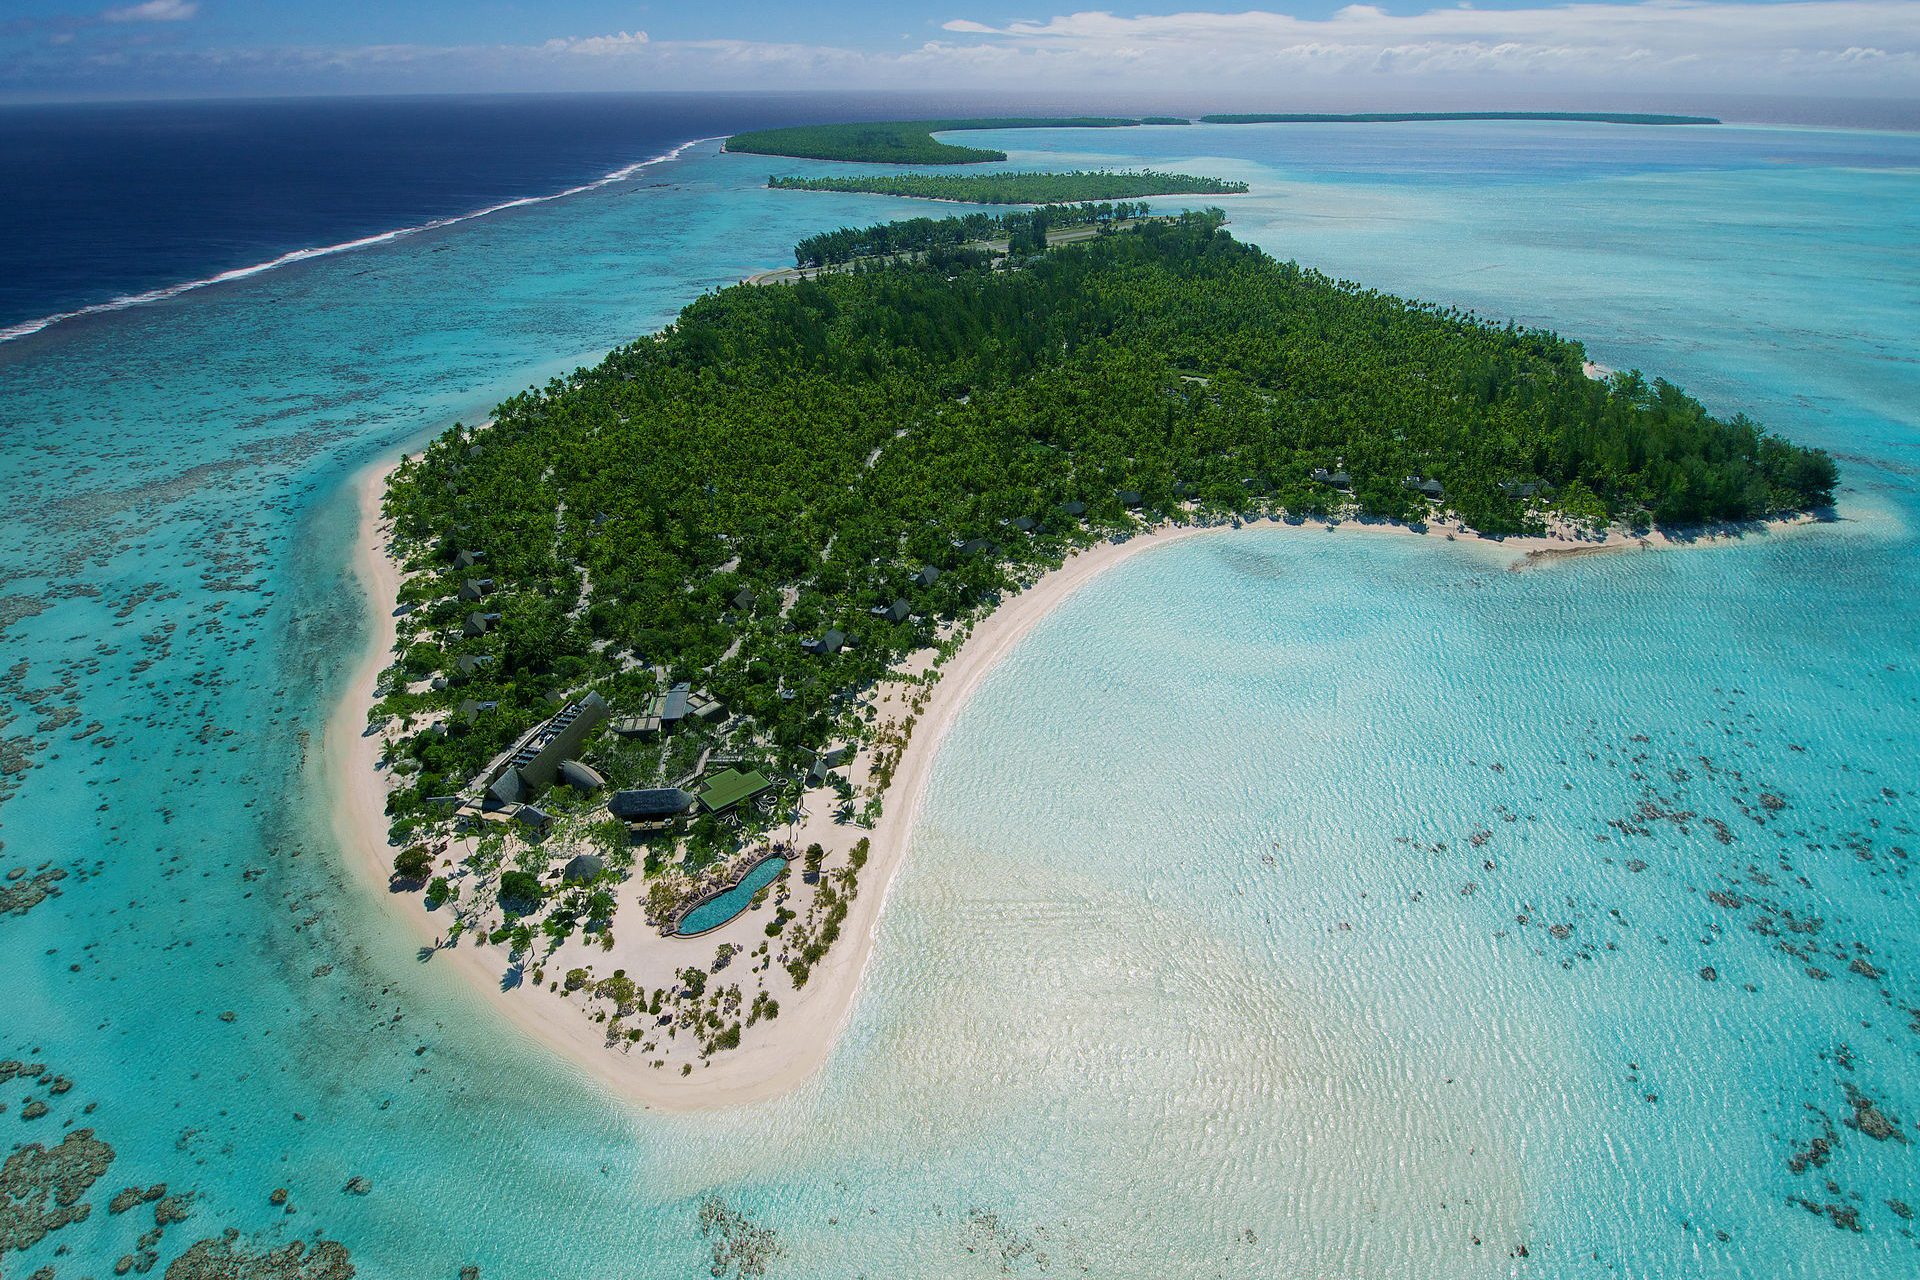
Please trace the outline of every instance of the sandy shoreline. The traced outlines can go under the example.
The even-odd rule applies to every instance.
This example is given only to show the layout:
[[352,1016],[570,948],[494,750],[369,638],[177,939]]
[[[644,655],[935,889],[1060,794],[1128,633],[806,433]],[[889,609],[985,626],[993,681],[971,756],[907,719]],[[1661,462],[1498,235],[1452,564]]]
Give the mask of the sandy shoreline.
[[[437,952],[433,964],[450,964],[508,1023],[581,1069],[618,1095],[647,1106],[679,1111],[743,1104],[777,1097],[801,1085],[826,1061],[852,1014],[895,874],[902,863],[934,763],[952,725],[986,676],[1056,607],[1092,580],[1136,555],[1189,538],[1226,535],[1242,525],[1170,526],[1078,552],[978,623],[942,669],[894,770],[860,884],[837,943],[813,970],[806,987],[783,1000],[783,1014],[689,1076],[666,1072],[604,1046],[604,1031],[577,1007],[535,985],[502,991],[505,950],[469,941]],[[424,947],[436,943],[442,932],[417,893],[391,893],[381,735],[366,729],[378,677],[392,659],[399,569],[387,553],[388,527],[380,510],[386,483],[398,458],[367,467],[352,483],[360,517],[353,566],[372,608],[369,641],[347,691],[327,724],[321,752],[336,830],[350,865],[385,911],[408,925]],[[1708,532],[1681,544],[1661,535],[1610,532],[1605,539],[1513,538],[1497,541],[1438,524],[1423,534],[1400,524],[1347,520],[1337,530],[1414,537],[1475,549],[1517,568],[1600,553],[1723,540],[1741,531]],[[1324,534],[1324,521],[1299,525],[1301,534]],[[680,944],[665,938],[642,945],[672,947]],[[1243,527],[1272,529],[1281,527],[1261,520]]]

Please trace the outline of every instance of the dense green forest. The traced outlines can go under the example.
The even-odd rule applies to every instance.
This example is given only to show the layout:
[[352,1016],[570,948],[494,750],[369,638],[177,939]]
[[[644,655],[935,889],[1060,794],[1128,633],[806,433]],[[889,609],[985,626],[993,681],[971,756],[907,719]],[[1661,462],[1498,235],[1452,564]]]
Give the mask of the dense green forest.
[[863,228],[843,228],[803,239],[795,247],[796,265],[804,268],[840,265],[864,258],[958,250],[966,246],[1004,240],[1014,252],[1031,252],[1044,246],[1048,230],[1080,226],[1108,227],[1150,213],[1146,203],[1112,203],[1046,206],[1036,210],[996,215],[977,213],[939,219],[919,218],[876,224]]
[[[978,615],[1073,549],[1162,522],[1354,511],[1416,522],[1445,507],[1484,532],[1526,531],[1551,507],[1580,518],[1650,519],[1666,526],[1751,517],[1828,503],[1836,472],[1827,455],[1780,440],[1742,416],[1719,420],[1673,385],[1631,373],[1590,380],[1577,342],[1389,296],[1273,258],[1229,237],[1217,211],[1143,223],[994,263],[871,262],[787,286],[736,286],[697,299],[665,330],[614,351],[599,364],[507,400],[488,429],[453,428],[396,470],[386,502],[408,567],[401,662],[384,686],[383,715],[465,706],[442,730],[400,735],[392,811],[401,834],[565,696],[595,688],[623,715],[671,680],[693,681],[728,707],[729,757],[792,778],[822,744],[859,738],[858,693],[934,637],[941,622]],[[481,554],[494,623],[469,633],[459,553]],[[1412,476],[1435,480],[1440,500],[1408,483]],[[446,688],[405,692],[441,672]],[[802,646],[837,630],[846,644]]]
[[789,127],[738,133],[725,140],[725,151],[837,161],[949,165],[1007,160],[1006,152],[956,145],[933,139],[933,132],[1033,128],[1104,128],[1136,126],[1148,122],[1130,118],[1098,117],[986,117],[912,121],[851,123]]
[[1199,117],[1203,123],[1229,124],[1276,123],[1393,123],[1447,121],[1551,121],[1643,125],[1712,125],[1722,123],[1717,118],[1681,115],[1629,113],[1527,111],[1356,113],[1349,114],[1299,113],[1216,114]]
[[768,186],[774,189],[860,193],[983,204],[1050,204],[1066,202],[1106,201],[1176,194],[1239,194],[1247,191],[1247,183],[1191,175],[1143,170],[1121,171],[1101,170],[1053,173],[1033,172],[952,175],[944,174],[874,175],[840,178],[769,177]]

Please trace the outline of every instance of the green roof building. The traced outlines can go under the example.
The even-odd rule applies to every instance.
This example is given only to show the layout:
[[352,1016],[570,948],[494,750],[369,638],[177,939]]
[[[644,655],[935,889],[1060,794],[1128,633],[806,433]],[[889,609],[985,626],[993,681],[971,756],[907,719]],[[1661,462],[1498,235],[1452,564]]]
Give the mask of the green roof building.
[[746,772],[730,768],[706,780],[698,794],[700,805],[708,812],[721,813],[754,799],[772,788],[773,784],[765,775],[757,771]]

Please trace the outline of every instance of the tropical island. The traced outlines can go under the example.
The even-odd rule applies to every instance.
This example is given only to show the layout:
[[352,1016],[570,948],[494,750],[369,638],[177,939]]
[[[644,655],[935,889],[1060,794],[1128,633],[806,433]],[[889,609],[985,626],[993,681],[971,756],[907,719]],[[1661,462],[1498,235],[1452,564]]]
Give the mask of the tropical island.
[[958,699],[1058,594],[1149,539],[1266,520],[1383,523],[1493,536],[1582,538],[1777,516],[1829,504],[1837,472],[1827,455],[1780,440],[1741,415],[1721,420],[1672,385],[1631,373],[1592,378],[1579,343],[1340,282],[1233,240],[1218,210],[1154,219],[1106,216],[1059,244],[1038,211],[992,219],[1000,239],[972,237],[964,218],[917,250],[878,234],[839,268],[777,287],[735,286],[692,302],[668,328],[502,405],[486,427],[457,426],[397,466],[369,534],[390,596],[392,664],[367,686],[371,712],[349,731],[386,776],[382,874],[426,907],[434,954],[451,947],[502,991],[526,988],[543,1037],[620,1064],[638,1097],[671,1104],[681,1081],[725,1081],[688,1101],[764,1097],[818,1065],[850,1005],[886,878],[897,864],[934,743]]
[[1003,161],[1008,158],[1004,151],[945,143],[931,136],[936,132],[1029,129],[1138,127],[1144,125],[1186,125],[1187,120],[1170,117],[1137,118],[1081,116],[1073,117],[982,117],[890,122],[867,122],[796,126],[744,132],[729,136],[723,147],[728,152],[835,161],[945,165]]
[[1713,117],[1669,114],[1547,111],[1461,111],[1451,112],[1351,113],[1248,113],[1203,115],[1199,118],[1202,123],[1221,124],[1294,123],[1404,123],[1462,121],[1545,121],[1662,126],[1695,125],[1716,125],[1723,122]]
[[1164,173],[1142,169],[1125,171],[1024,172],[980,174],[913,174],[819,177],[770,176],[767,184],[770,189],[871,194],[975,204],[1048,204],[1115,201],[1166,195],[1216,195],[1245,194],[1247,183],[1178,173]]

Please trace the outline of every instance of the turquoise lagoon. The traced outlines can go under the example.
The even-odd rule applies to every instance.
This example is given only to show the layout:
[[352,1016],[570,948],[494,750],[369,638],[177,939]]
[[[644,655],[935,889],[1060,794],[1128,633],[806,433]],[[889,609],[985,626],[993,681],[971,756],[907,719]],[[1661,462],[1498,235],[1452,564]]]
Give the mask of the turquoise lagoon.
[[[7,750],[0,865],[66,869],[59,895],[0,920],[0,1056],[34,1056],[76,1083],[43,1119],[23,1120],[21,1081],[0,1087],[8,1145],[89,1124],[118,1151],[89,1216],[5,1267],[104,1276],[152,1219],[104,1211],[112,1189],[163,1180],[196,1199],[159,1254],[231,1227],[263,1245],[323,1235],[347,1244],[363,1277],[706,1275],[698,1210],[710,1195],[778,1234],[774,1276],[1911,1276],[1920,1262],[1905,1206],[1920,1205],[1919,1146],[1851,1128],[1856,1096],[1920,1125],[1920,939],[1910,872],[1920,780],[1920,451],[1920,136],[1789,129],[1645,130],[1548,125],[1266,126],[995,135],[1017,165],[1180,163],[1256,185],[1228,204],[1236,233],[1337,275],[1578,335],[1602,364],[1643,367],[1842,456],[1840,522],[1693,551],[1596,558],[1523,572],[1463,544],[1267,527],[1150,550],[1068,601],[990,678],[947,740],[849,1028],[824,1072],[788,1099],[708,1116],[637,1112],[498,1026],[339,863],[313,747],[367,631],[346,562],[353,514],[342,483],[367,462],[665,321],[690,296],[783,260],[800,234],[909,211],[881,198],[765,193],[764,173],[825,170],[698,149],[633,181],[0,345],[0,587]],[[1822,1137],[1825,1165],[1792,1171]]]

